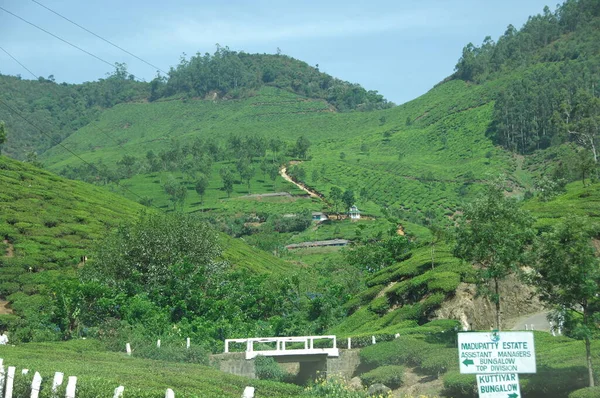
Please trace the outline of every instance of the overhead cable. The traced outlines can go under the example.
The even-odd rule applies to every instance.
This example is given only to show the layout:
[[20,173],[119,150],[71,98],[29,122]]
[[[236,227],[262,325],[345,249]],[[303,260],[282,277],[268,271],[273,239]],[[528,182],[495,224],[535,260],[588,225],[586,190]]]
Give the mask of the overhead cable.
[[0,47],[0,51],[1,50],[14,60],[16,62],[28,72],[36,79],[38,79],[38,76],[36,75],[29,69],[17,59],[6,50],[4,48]]
[[35,0],[30,0],[33,2],[60,17],[83,30],[107,43],[120,50],[152,67],[152,68],[165,74],[169,74],[167,72],[147,61],[125,49],[105,38],[93,32],[63,15],[41,3]]

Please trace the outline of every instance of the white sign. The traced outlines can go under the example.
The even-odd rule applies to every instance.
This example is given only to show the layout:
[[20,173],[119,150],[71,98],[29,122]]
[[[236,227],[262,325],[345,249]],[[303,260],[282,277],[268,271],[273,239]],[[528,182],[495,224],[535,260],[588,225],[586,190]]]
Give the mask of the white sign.
[[469,374],[527,373],[536,373],[536,363],[534,343],[534,337],[532,332],[483,332],[479,333],[461,332],[458,336],[459,359],[460,373]]
[[477,375],[477,385],[479,396],[479,398],[521,398],[518,374],[492,374],[486,375]]

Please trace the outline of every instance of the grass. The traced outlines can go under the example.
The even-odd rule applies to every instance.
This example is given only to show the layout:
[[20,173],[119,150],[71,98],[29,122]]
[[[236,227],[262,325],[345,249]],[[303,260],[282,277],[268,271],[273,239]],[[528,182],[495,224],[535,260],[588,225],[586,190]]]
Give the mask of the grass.
[[135,358],[135,354],[130,358],[124,353],[105,352],[99,342],[92,340],[75,340],[61,343],[32,343],[15,346],[3,346],[0,351],[0,355],[4,360],[4,366],[15,366],[19,369],[28,368],[32,372],[39,371],[47,386],[56,371],[63,372],[67,376],[74,375],[78,377],[78,386],[87,393],[76,395],[81,397],[112,396],[114,388],[120,385],[125,386],[125,395],[131,397],[163,397],[167,388],[174,389],[175,396],[192,397],[239,397],[246,386],[255,386],[258,395],[266,397],[282,397],[297,396],[301,391],[300,387],[282,383],[254,380],[223,373],[207,366]]
[[555,224],[562,218],[569,216],[588,216],[592,219],[598,219],[600,216],[600,183],[591,184],[584,186],[581,181],[569,183],[566,187],[566,192],[546,202],[541,201],[536,197],[524,203],[524,208],[530,211],[536,216],[537,220],[536,227],[541,228],[546,228]]
[[[311,141],[310,159],[302,164],[307,172],[306,183],[326,195],[333,186],[354,190],[357,197],[362,188],[365,193],[357,202],[359,208],[369,214],[380,215],[381,206],[400,209],[419,223],[427,210],[433,211],[438,219],[444,220],[459,208],[465,195],[470,195],[478,190],[470,185],[500,171],[509,173],[513,167],[512,157],[493,146],[485,136],[492,110],[491,96],[496,88],[494,82],[480,87],[453,81],[437,87],[422,97],[396,108],[373,112],[336,113],[327,111],[323,102],[309,100],[272,88],[262,88],[255,97],[238,100],[216,102],[197,100],[121,104],[102,113],[97,121],[85,126],[63,142],[89,162],[103,161],[107,165],[113,165],[127,153],[143,159],[148,149],[158,152],[174,138],[183,144],[197,138],[215,138],[223,144],[230,134],[248,135],[257,134],[268,139],[278,137],[290,144],[303,134]],[[227,199],[221,187],[218,171],[225,163],[216,163],[213,169],[204,205],[200,206],[195,199],[190,199],[185,207],[186,211],[196,211],[203,207],[231,213],[267,208],[271,211],[287,212],[291,209],[306,208],[317,211],[324,207],[320,202],[298,200],[290,204],[235,199],[248,193],[244,184],[236,184],[232,199]],[[167,176],[163,173],[140,175],[124,182],[137,194],[154,198],[158,207],[169,205],[160,183]],[[77,165],[78,161],[58,146],[43,154],[43,160],[51,170],[58,171],[67,165]],[[251,183],[252,193],[272,192],[274,187],[257,173]],[[286,190],[297,192],[283,181],[278,181],[277,191]],[[188,198],[197,198],[190,185]],[[347,155],[344,159],[339,158],[342,151]],[[406,125],[407,118],[413,122]]]

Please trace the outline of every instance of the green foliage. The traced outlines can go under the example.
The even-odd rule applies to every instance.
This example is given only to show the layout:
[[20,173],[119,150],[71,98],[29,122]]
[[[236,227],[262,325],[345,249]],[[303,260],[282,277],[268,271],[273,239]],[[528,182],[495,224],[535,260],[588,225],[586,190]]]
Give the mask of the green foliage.
[[[122,353],[106,352],[98,341],[88,339],[54,343],[38,343],[22,344],[2,353],[5,365],[15,366],[19,369],[27,368],[31,371],[26,377],[17,372],[15,381],[19,389],[26,389],[31,383],[33,372],[39,371],[43,379],[40,397],[49,398],[52,377],[56,371],[78,376],[77,396],[85,398],[112,396],[114,389],[120,385],[124,385],[127,396],[145,398],[153,398],[164,397],[166,388],[172,388],[177,396],[186,398],[203,397],[228,398],[239,397],[246,386],[251,385],[264,397],[295,397],[302,393],[302,387],[269,381],[253,380],[224,373],[207,366],[191,363],[183,363],[160,360],[152,361],[136,358],[135,345],[133,357],[129,357]],[[59,392],[64,395],[65,382]],[[158,366],[162,371],[156,372]]]
[[445,373],[443,378],[444,392],[445,395],[458,398],[474,398],[478,396],[477,391],[475,375],[471,375],[461,374],[457,371]]
[[500,316],[500,308],[499,283],[522,262],[526,247],[531,242],[534,233],[532,229],[533,219],[526,211],[521,210],[515,201],[504,197],[503,186],[496,183],[495,185],[489,184],[484,195],[474,202],[466,206],[463,219],[457,229],[455,254],[461,258],[474,263],[479,267],[478,279],[478,288],[496,305],[496,328],[500,329],[501,325]]
[[600,387],[589,387],[581,389],[580,389],[573,392],[568,395],[568,398],[592,398],[600,396]]
[[216,278],[225,267],[216,259],[222,251],[217,244],[214,233],[209,226],[188,215],[170,215],[146,214],[133,225],[121,226],[118,231],[99,245],[98,250],[91,262],[87,264],[82,273],[84,280],[99,281],[128,295],[144,292],[154,301],[161,304],[164,299],[172,305],[185,297],[186,291],[192,287],[205,288],[212,278]]
[[455,348],[448,348],[427,342],[421,339],[419,335],[409,336],[400,335],[400,337],[388,342],[384,342],[363,348],[360,353],[361,359],[361,364],[369,368],[378,368],[382,366],[395,365],[404,365],[414,367],[418,367],[424,373],[437,376],[458,367]]
[[285,55],[253,54],[238,52],[217,45],[217,49],[213,55],[207,53],[203,55],[199,54],[188,59],[182,58],[178,66],[170,70],[168,80],[157,79],[153,99],[183,93],[194,97],[198,96],[203,97],[212,92],[218,92],[227,97],[234,98],[245,96],[252,90],[267,85],[291,91],[310,98],[320,98],[325,99],[342,111],[358,109],[364,110],[385,108],[392,106],[375,91],[368,91],[357,85],[342,81],[321,72],[305,63]]
[[2,147],[2,143],[3,145],[6,140],[7,134],[6,135],[5,124],[3,121],[0,121],[0,150]]
[[[0,120],[4,120],[10,136],[3,148],[4,153],[19,159],[25,159],[27,152],[42,153],[96,118],[102,110],[114,106],[115,104],[144,98],[147,94],[147,84],[130,79],[126,72],[125,65],[121,65],[120,69],[108,77],[97,81],[80,84],[57,84],[51,79],[27,80],[12,76],[0,75],[0,95],[7,104],[18,111],[27,121],[4,107],[0,111]],[[26,121],[42,129],[52,136],[51,140],[43,134]],[[104,140],[114,135],[102,135]]]
[[377,383],[383,384],[392,389],[400,388],[404,382],[404,375],[405,369],[403,366],[393,365],[388,365],[386,366],[382,366],[360,375],[361,379],[365,385],[371,385]]
[[286,373],[272,357],[267,357],[259,355],[254,361],[256,377],[261,380],[282,381],[289,377]]
[[305,397],[320,397],[343,398],[367,398],[366,392],[362,391],[355,391],[350,389],[342,382],[333,378],[331,379],[327,379],[323,378],[314,382],[306,388],[302,395]]
[[600,307],[600,262],[591,243],[591,239],[595,232],[589,228],[585,219],[571,217],[555,227],[554,231],[544,234],[538,243],[537,255],[538,259],[532,281],[542,300],[563,310],[572,311],[582,315],[582,319],[572,318],[568,325],[568,332],[572,335],[585,340],[590,387],[594,385],[594,378],[592,365],[590,339],[597,333],[598,327],[597,311]]

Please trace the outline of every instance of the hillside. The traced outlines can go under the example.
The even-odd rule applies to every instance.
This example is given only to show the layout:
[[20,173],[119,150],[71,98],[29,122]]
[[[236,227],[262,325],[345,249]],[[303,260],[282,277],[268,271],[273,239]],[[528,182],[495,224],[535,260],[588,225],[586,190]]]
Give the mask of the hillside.
[[[38,158],[49,171],[93,184],[77,183],[8,159],[2,159],[3,206],[0,215],[0,236],[6,235],[0,293],[27,322],[18,323],[11,315],[1,318],[24,341],[79,337],[99,338],[109,349],[122,350],[124,342],[135,342],[139,355],[153,355],[154,338],[178,345],[184,335],[203,343],[199,349],[219,351],[224,338],[255,336],[333,334],[363,348],[361,373],[387,366],[406,366],[393,371],[432,380],[438,395],[469,398],[473,395],[475,378],[457,374],[455,336],[459,329],[508,328],[508,318],[560,308],[565,337],[538,331],[540,374],[524,377],[523,390],[531,397],[564,396],[586,385],[584,361],[599,362],[589,351],[597,332],[581,333],[580,306],[597,310],[597,294],[576,302],[558,303],[536,289],[552,273],[542,269],[549,257],[569,260],[580,254],[592,271],[583,268],[582,283],[597,280],[600,192],[598,160],[600,13],[597,0],[568,0],[554,12],[546,9],[519,29],[510,26],[497,43],[488,37],[480,47],[467,44],[453,74],[419,98],[394,108],[377,94],[331,78],[299,61],[280,55],[250,55],[219,47],[214,55],[196,55],[150,83],[148,97],[117,101],[101,109]],[[74,283],[80,260],[97,240],[103,242],[96,252],[106,255],[83,266],[81,283]],[[288,244],[343,239],[330,246],[295,248]],[[581,253],[563,253],[564,234],[569,233]],[[360,220],[351,220],[346,211],[354,204],[362,211]],[[478,258],[457,247],[471,244],[484,253]],[[475,220],[469,210],[478,204],[488,204]],[[586,332],[600,326],[584,314]],[[316,223],[314,212],[324,212],[329,218]],[[522,224],[501,218],[507,210]],[[481,235],[464,229],[483,225]],[[109,234],[124,219],[128,225]]]
[[[135,101],[155,101],[159,99],[204,98],[218,99],[251,98],[255,91],[267,87],[273,87],[308,98],[322,100],[333,110],[342,111],[382,109],[394,106],[375,91],[367,91],[359,85],[343,81],[321,72],[316,68],[286,55],[252,54],[238,52],[217,45],[215,53],[182,58],[176,68],[171,68],[167,76],[159,76],[149,83],[137,81],[135,76],[129,73],[125,64],[116,63],[114,72],[105,78],[80,84],[56,83],[53,76],[36,80],[25,80],[18,76],[0,75],[0,120],[5,121],[10,132],[8,141],[3,149],[3,153],[18,159],[33,158],[59,143],[75,131],[93,121],[104,111],[117,104]],[[46,133],[40,135],[40,128]]]
[[[77,272],[84,265],[83,257],[93,256],[98,244],[118,226],[135,221],[146,208],[99,187],[76,181],[67,180],[28,164],[0,157],[0,233],[2,254],[0,258],[0,298],[2,309],[2,325],[15,325],[17,318],[12,317],[12,313],[24,318],[28,323],[21,323],[20,338],[27,340],[37,340],[51,337],[44,334],[46,327],[56,321],[52,302],[47,300],[60,285],[68,287],[70,281],[77,280]],[[223,248],[222,258],[237,272],[249,272],[255,275],[289,272],[294,266],[221,233],[219,243]]]

